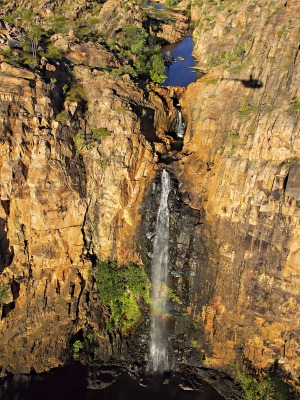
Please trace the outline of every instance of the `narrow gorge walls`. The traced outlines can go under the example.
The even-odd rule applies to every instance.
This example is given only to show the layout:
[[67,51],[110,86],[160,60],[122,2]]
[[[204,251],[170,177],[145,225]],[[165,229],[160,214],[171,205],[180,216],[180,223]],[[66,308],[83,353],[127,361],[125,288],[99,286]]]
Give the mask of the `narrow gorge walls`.
[[208,72],[205,76],[189,86],[181,102],[188,117],[188,122],[181,159],[174,168],[181,183],[180,192],[188,193],[187,204],[196,209],[204,208],[203,229],[212,234],[206,239],[214,243],[215,251],[209,255],[217,270],[217,278],[213,298],[202,310],[202,319],[212,347],[211,356],[207,355],[206,365],[222,367],[231,374],[238,365],[249,365],[259,370],[277,368],[285,373],[288,378],[297,379],[299,368],[299,314],[296,306],[299,302],[299,199],[298,193],[299,183],[299,30],[295,16],[300,5],[294,1],[280,2],[275,9],[270,1],[232,3],[228,1],[213,5],[195,1],[192,6],[192,18],[197,25],[195,32],[195,54],[199,60],[199,66]]
[[[206,351],[208,355],[211,350],[209,341],[204,332],[204,326],[201,316],[203,307],[212,299],[217,270],[216,266],[211,263],[209,257],[213,252],[209,241],[205,241],[206,233],[203,229],[203,220],[204,214],[199,215],[199,211],[191,209],[184,201],[184,196],[180,196],[177,179],[170,171],[171,186],[167,202],[169,213],[168,265],[167,271],[168,275],[167,285],[163,285],[164,294],[166,298],[166,310],[153,310],[159,312],[158,316],[164,318],[167,341],[168,360],[170,369],[176,369],[179,365],[188,364],[202,365]],[[150,186],[144,202],[142,213],[142,225],[139,234],[139,249],[143,263],[149,271],[157,261],[156,247],[157,213],[160,206],[162,186],[161,179],[162,171],[158,172]],[[166,235],[166,231],[160,234]]]
[[[96,261],[116,260],[119,266],[142,262],[151,274],[157,211],[160,203],[162,162],[170,174],[169,211],[169,276],[167,332],[170,350],[168,357],[170,368],[185,363],[222,369],[234,376],[237,370],[247,366],[259,372],[275,369],[282,371],[290,381],[296,382],[299,374],[299,238],[299,166],[300,148],[299,125],[299,57],[298,2],[262,0],[237,2],[225,1],[192,1],[190,11],[195,28],[193,37],[198,65],[206,74],[186,89],[160,87],[150,84],[142,91],[128,71],[119,73],[120,63],[114,52],[120,44],[108,42],[125,24],[131,24],[134,15],[126,3],[109,0],[98,10],[102,20],[98,27],[103,46],[88,40],[84,43],[76,42],[71,33],[53,38],[69,58],[60,63],[47,61],[36,70],[9,64],[1,54],[0,73],[1,124],[0,157],[1,191],[0,223],[1,287],[8,287],[0,324],[0,360],[3,372],[40,372],[65,363],[71,359],[72,344],[92,328],[99,332],[97,360],[135,358],[130,335],[111,334],[107,329],[108,311],[100,301],[90,270]],[[145,318],[145,329],[135,340],[140,347],[139,362],[147,358],[150,321]],[[186,126],[185,133],[175,127],[179,109],[175,103],[179,100]],[[12,28],[1,23],[1,38],[8,38]],[[135,4],[138,25],[143,27],[142,8]],[[181,30],[172,29],[173,34],[181,36],[186,28],[186,19],[183,15]],[[73,19],[90,12],[83,3]],[[162,32],[166,38],[168,31],[162,23]],[[56,8],[51,2],[49,14]],[[102,37],[107,29],[111,37]],[[117,19],[118,12],[126,17]]]

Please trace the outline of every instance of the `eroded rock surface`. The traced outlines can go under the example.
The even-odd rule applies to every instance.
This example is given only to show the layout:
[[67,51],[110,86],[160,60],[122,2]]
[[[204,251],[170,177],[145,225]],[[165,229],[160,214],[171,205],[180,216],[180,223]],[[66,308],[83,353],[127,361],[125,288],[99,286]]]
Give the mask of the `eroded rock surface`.
[[[89,273],[93,260],[117,260],[120,265],[141,261],[137,248],[137,232],[141,217],[140,208],[147,188],[156,171],[158,155],[167,151],[175,139],[163,133],[169,131],[176,112],[175,104],[176,91],[168,90],[164,97],[157,91],[147,95],[133,83],[129,75],[117,76],[99,69],[95,64],[100,59],[109,67],[119,67],[112,55],[91,42],[84,44],[67,45],[70,62],[75,64],[70,78],[67,61],[53,63],[46,59],[34,72],[2,61],[0,65],[1,127],[0,159],[1,187],[0,227],[1,241],[1,287],[7,287],[7,294],[2,311],[0,342],[3,371],[27,373],[31,371],[41,372],[65,363],[71,354],[73,340],[82,339],[89,328],[97,331],[97,359],[127,358],[127,343],[121,337],[109,335],[105,328],[109,313],[101,305]],[[4,23],[2,32],[5,46],[13,27]],[[69,80],[75,80],[76,93],[72,98],[65,93],[73,83]]]
[[299,369],[299,323],[297,305],[299,301],[299,215],[298,181],[300,148],[299,125],[299,107],[294,106],[299,99],[299,28],[296,15],[300,5],[296,1],[279,2],[275,8],[268,2],[245,2],[233,5],[229,0],[213,5],[204,1],[200,9],[196,3],[192,7],[192,18],[198,25],[195,31],[195,52],[200,66],[208,72],[204,77],[188,87],[182,101],[188,120],[182,158],[175,170],[182,184],[180,190],[189,194],[187,202],[196,209],[203,207],[205,212],[203,241],[214,244],[215,250],[211,255],[218,270],[216,284],[211,290],[211,300],[209,304],[204,302],[198,314],[204,325],[211,347],[211,352],[206,352],[206,365],[221,367],[230,372],[233,366],[247,361],[258,370],[271,368],[276,365],[296,381]]
[[[126,359],[143,361],[147,356],[147,320],[133,346],[129,338],[107,332],[108,311],[100,303],[95,286],[88,273],[94,260],[116,259],[120,265],[133,261],[151,265],[151,245],[159,185],[158,161],[162,155],[172,151],[174,139],[170,136],[179,98],[187,125],[183,149],[168,167],[173,175],[171,253],[172,284],[182,304],[174,304],[170,340],[174,350],[174,365],[185,363],[219,368],[233,375],[245,363],[260,372],[279,367],[296,386],[299,373],[299,170],[300,145],[299,128],[299,33],[297,19],[298,1],[246,1],[233,4],[228,0],[212,3],[205,0],[191,2],[191,17],[195,25],[195,54],[199,61],[198,66],[208,73],[187,89],[148,87],[149,94],[134,84],[129,75],[112,73],[120,66],[114,55],[98,43],[77,41],[72,31],[52,38],[64,50],[65,62],[57,63],[45,59],[35,72],[0,61],[0,117],[1,121],[0,164],[1,183],[0,238],[1,285],[8,285],[8,297],[4,303],[0,325],[0,362],[4,372],[40,372],[65,363],[70,356],[72,343],[92,328],[96,331],[97,351],[89,356],[99,360]],[[100,21],[96,28],[113,36],[126,24],[143,25],[142,8],[136,3],[109,1],[99,3]],[[1,50],[7,49],[10,38],[19,40],[8,23],[1,25]],[[160,27],[163,40],[182,36],[186,20],[183,16],[179,29]],[[41,20],[63,2],[40,2],[37,15]],[[83,15],[90,17],[88,3],[83,1],[69,10],[74,20]],[[68,98],[70,62],[73,68],[72,77],[81,92],[80,98]],[[22,6],[32,3],[24,0]]]

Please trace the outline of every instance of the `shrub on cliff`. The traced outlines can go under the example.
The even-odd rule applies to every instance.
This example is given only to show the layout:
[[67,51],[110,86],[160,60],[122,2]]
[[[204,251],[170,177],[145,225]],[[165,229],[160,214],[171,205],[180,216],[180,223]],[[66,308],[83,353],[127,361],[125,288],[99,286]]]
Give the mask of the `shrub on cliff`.
[[244,400],[284,400],[289,398],[288,389],[284,383],[279,379],[275,377],[266,377],[265,379],[259,380],[243,372],[239,372],[238,374],[242,388],[244,392]]
[[8,285],[4,285],[0,287],[0,304],[1,306],[7,302],[9,297],[8,295],[8,291],[9,287]]
[[77,154],[81,154],[83,149],[87,146],[87,142],[85,133],[83,131],[79,131],[75,136],[73,139],[74,141],[76,152]]
[[180,1],[181,0],[166,0],[164,3],[165,7],[168,8],[172,8],[177,6]]
[[111,135],[112,132],[106,128],[92,128],[91,132],[91,136],[93,140],[97,140],[101,138],[107,137],[107,136]]
[[83,344],[80,340],[76,340],[73,344],[73,356],[74,360],[77,360],[79,357],[80,352],[83,350]]
[[115,52],[120,61],[123,65],[122,69],[124,73],[130,73],[133,77],[137,77],[148,79],[150,78],[154,83],[162,83],[166,78],[164,74],[165,67],[163,57],[160,46],[151,44],[152,42],[151,38],[144,28],[133,25],[126,25],[118,34],[117,38],[108,40],[107,43],[111,50]]
[[110,314],[110,320],[108,324],[108,330],[118,329],[123,333],[136,325],[141,321],[142,315],[140,307],[141,303],[150,304],[150,281],[143,267],[130,263],[126,266],[119,267],[116,262],[108,261],[104,261],[99,263],[93,271],[95,279],[99,297],[102,303],[109,308]]

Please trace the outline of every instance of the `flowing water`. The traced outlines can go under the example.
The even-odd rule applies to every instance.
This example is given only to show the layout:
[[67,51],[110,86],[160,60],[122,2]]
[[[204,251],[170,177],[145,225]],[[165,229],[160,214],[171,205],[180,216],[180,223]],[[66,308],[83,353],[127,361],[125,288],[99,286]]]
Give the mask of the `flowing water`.
[[178,111],[175,122],[175,130],[177,138],[183,138],[185,133],[185,127],[186,129],[185,123],[182,116],[182,113],[179,109]]
[[169,367],[167,348],[166,319],[168,292],[168,282],[169,240],[169,219],[168,198],[171,187],[171,182],[170,177],[167,171],[163,170],[161,176],[161,189],[160,202],[157,216],[152,263],[152,267],[151,320],[150,362],[150,370],[160,372],[167,371]]

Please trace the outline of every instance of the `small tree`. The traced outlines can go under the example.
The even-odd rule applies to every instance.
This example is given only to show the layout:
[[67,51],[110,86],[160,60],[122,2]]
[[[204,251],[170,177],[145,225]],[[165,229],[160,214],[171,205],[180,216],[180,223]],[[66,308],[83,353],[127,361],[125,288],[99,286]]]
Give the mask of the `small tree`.
[[0,287],[0,305],[2,306],[7,302],[9,298],[8,293],[9,285],[4,285]]
[[164,75],[165,67],[163,57],[161,53],[157,53],[157,54],[152,55],[150,61],[150,77],[153,82],[158,83],[163,83],[166,78],[165,73]]

